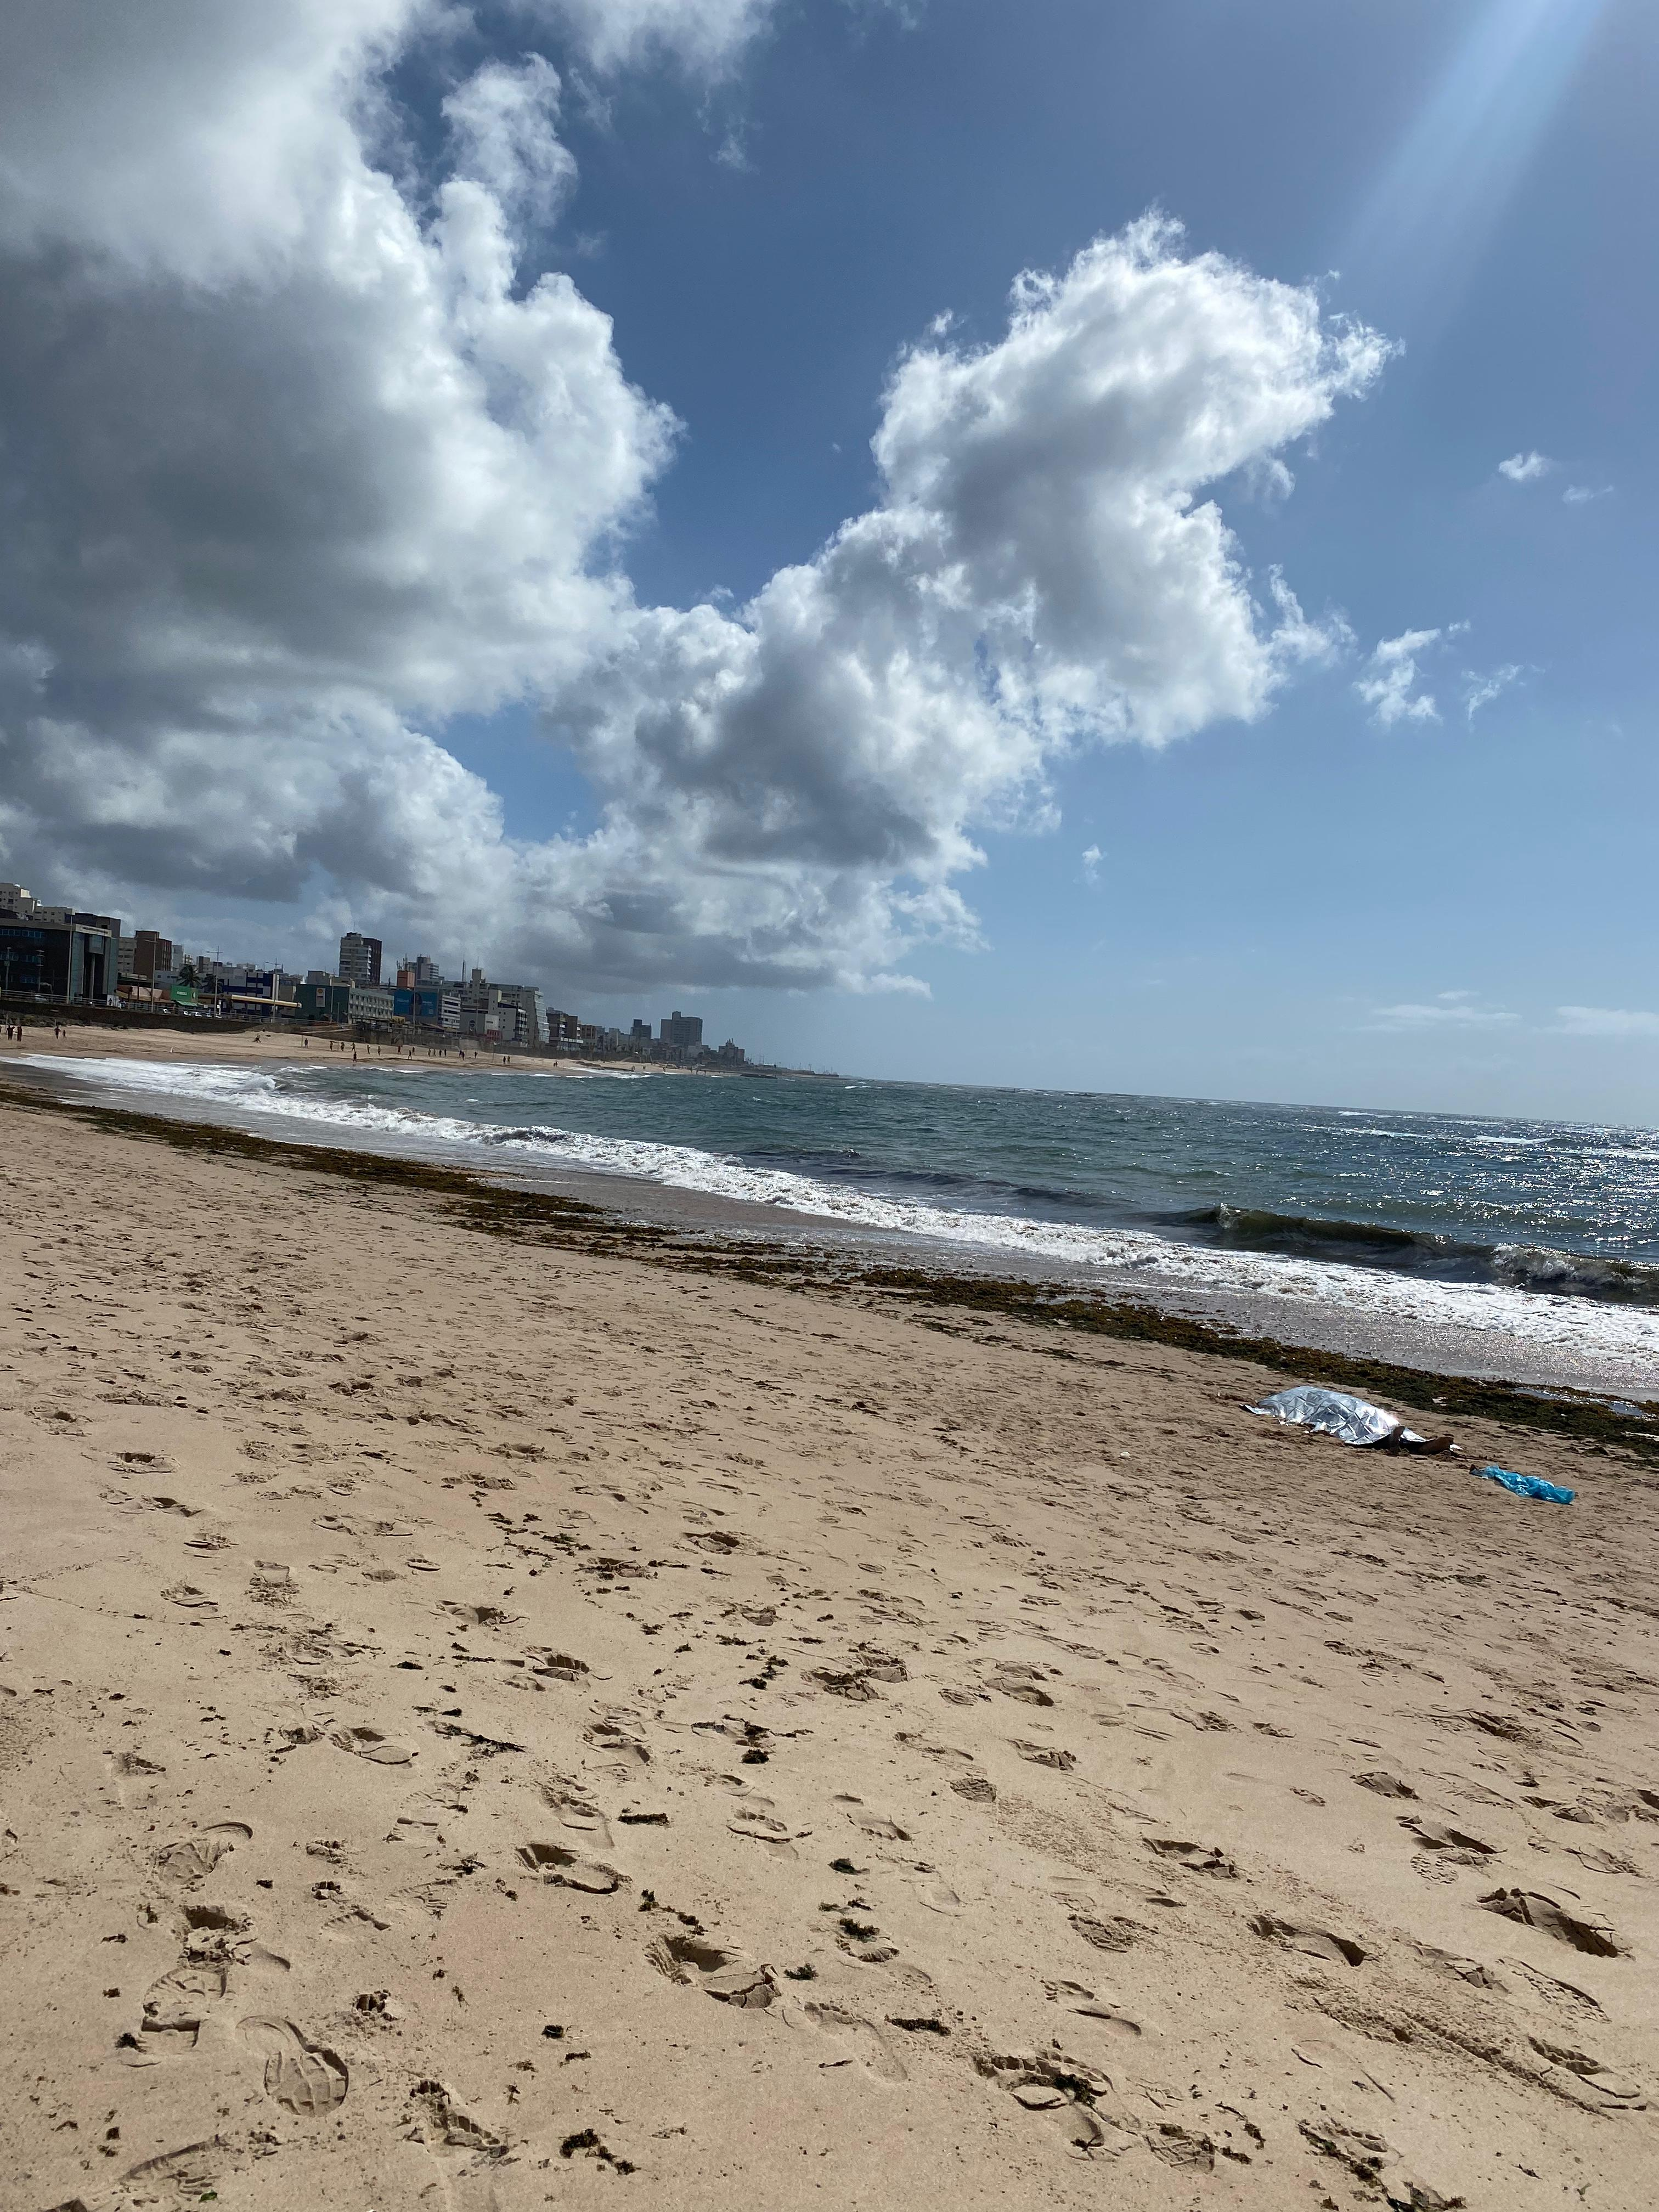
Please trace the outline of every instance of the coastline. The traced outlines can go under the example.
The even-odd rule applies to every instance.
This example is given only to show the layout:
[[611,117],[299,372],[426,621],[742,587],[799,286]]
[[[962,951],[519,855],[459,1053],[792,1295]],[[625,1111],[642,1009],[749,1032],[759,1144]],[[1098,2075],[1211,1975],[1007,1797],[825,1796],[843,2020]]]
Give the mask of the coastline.
[[0,1103],[58,1112],[141,1139],[441,1194],[492,1232],[670,1265],[853,1295],[864,1291],[945,1310],[1012,1314],[1043,1329],[1172,1344],[1196,1352],[1255,1358],[1281,1375],[1395,1398],[1432,1418],[1450,1405],[1562,1432],[1611,1438],[1659,1459],[1659,1394],[1652,1371],[1640,1365],[1554,1358],[1537,1345],[1511,1346],[1490,1333],[1384,1329],[1365,1311],[1281,1297],[1256,1299],[1169,1288],[1081,1268],[1010,1262],[1009,1255],[921,1249],[908,1238],[780,1213],[774,1208],[563,1166],[480,1170],[314,1131],[312,1141],[250,1131],[209,1108],[149,1114],[21,1083],[0,1081]]
[[[888,2212],[948,2190],[968,2212],[1085,2212],[1106,2189],[1154,2212],[1259,2212],[1381,2181],[1396,2202],[1547,2212],[1574,2183],[1618,2212],[1647,2201],[1646,2086],[1659,2080],[1650,1686],[1658,1670],[1653,1440],[1600,1406],[1424,1379],[1462,1460],[1361,1455],[1242,1411],[1288,1371],[1176,1319],[1006,1277],[925,1276],[656,1222],[426,1164],[8,1093],[1,1106],[0,1263],[13,1290],[0,1382],[0,1765],[8,1781],[0,1916],[23,2006],[0,2042],[0,2140],[20,2206],[106,2211],[207,2197],[301,2212],[424,2201],[474,2212],[609,2205],[629,2183],[687,2210],[824,2203]],[[1471,1472],[1489,1459],[1574,1488],[1569,1508],[1514,1499]]]
[[596,1060],[547,1053],[502,1053],[481,1044],[435,1055],[424,1046],[390,1050],[360,1043],[338,1052],[320,1034],[302,1044],[301,1032],[276,1030],[228,1029],[210,1021],[150,1030],[138,1025],[106,1025],[86,1019],[67,1024],[64,1036],[56,1036],[35,1022],[28,1025],[26,1049],[64,1059],[98,1056],[240,1066],[308,1063],[314,1057],[350,1062],[354,1048],[367,1064],[397,1065],[399,1059],[426,1073],[473,1074],[501,1072],[635,1080],[660,1078],[775,1080],[836,1079],[828,1072],[762,1066],[736,1068],[714,1065],[690,1066],[667,1062]]
[[[1019,1285],[1019,1295],[1079,1298],[1088,1308],[1134,1308],[1192,1340],[1264,1343],[1352,1373],[1366,1367],[1647,1402],[1659,1392],[1653,1322],[1589,1302],[1516,1291],[1495,1298],[1405,1285],[1382,1271],[1333,1264],[1298,1268],[1268,1259],[1231,1267],[1236,1283],[1193,1279],[1188,1247],[1167,1245],[1167,1271],[974,1242],[971,1216],[951,1240],[585,1165],[553,1153],[504,1146],[481,1162],[475,1147],[307,1121],[301,1122],[206,1097],[97,1095],[95,1065],[71,1048],[51,1055],[63,1068],[0,1064],[15,1092],[149,1123],[240,1131],[263,1142],[441,1166],[489,1187],[548,1193],[601,1211],[622,1228],[774,1248],[783,1267],[832,1273],[883,1267],[945,1283]],[[294,1066],[292,1052],[250,1043],[248,1060]],[[218,1064],[222,1055],[204,1049],[193,1057],[203,1067]],[[1200,1274],[1228,1267],[1200,1258]],[[164,1060],[175,1056],[159,1050],[131,1056]]]

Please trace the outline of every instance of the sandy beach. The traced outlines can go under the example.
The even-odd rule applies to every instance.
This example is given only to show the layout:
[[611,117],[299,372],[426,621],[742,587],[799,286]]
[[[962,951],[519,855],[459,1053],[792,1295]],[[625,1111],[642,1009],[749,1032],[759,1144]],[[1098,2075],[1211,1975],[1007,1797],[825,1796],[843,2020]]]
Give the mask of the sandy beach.
[[[1659,1605],[1652,1448],[1450,1411],[1461,1460],[1364,1455],[1249,1417],[1243,1404],[1295,1377],[1241,1358],[816,1282],[490,1216],[417,1179],[368,1179],[270,1149],[219,1152],[6,1101],[0,1206],[9,1322],[0,1354],[0,1914],[9,1974],[0,2123],[7,2205],[104,2212],[198,2203],[308,2212],[605,2205],[1084,2207],[1629,2208],[1650,2203],[1659,2068]],[[1570,1508],[1518,1500],[1471,1471],[1489,1459],[1575,1488]]]
[[[337,1042],[289,1029],[280,1030],[245,1029],[210,1021],[171,1026],[77,1022],[64,1024],[62,1035],[33,1019],[19,1040],[0,1048],[7,1056],[47,1054],[70,1062],[93,1054],[101,1057],[241,1066],[276,1065],[331,1058],[397,1060],[400,1048]],[[611,1068],[619,1063],[594,1063],[546,1054],[505,1054],[470,1040],[444,1053],[424,1046],[401,1048],[401,1057],[415,1059],[425,1072],[473,1074],[511,1065],[544,1074],[588,1075],[593,1065]],[[689,1071],[669,1064],[641,1064],[639,1073],[683,1079]]]

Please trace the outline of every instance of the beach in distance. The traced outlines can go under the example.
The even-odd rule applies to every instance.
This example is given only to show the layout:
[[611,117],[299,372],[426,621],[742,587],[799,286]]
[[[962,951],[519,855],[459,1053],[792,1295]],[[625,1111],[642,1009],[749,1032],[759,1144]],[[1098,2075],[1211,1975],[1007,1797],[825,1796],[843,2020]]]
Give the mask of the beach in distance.
[[[0,2116],[8,2205],[119,2212],[206,2202],[293,2212],[662,2205],[1244,2208],[1646,2206],[1659,2057],[1655,1391],[1620,1397],[1372,1367],[1373,1395],[1457,1455],[1358,1451],[1244,1411],[1291,1382],[1357,1382],[1353,1362],[1200,1329],[1182,1307],[963,1242],[922,1267],[917,1234],[794,1220],[636,1176],[661,1206],[580,1202],[523,1156],[459,1136],[412,1146],[339,1117],[389,1109],[371,1087],[185,1095],[52,1072],[36,1034],[1,1073],[0,1232],[9,1322],[0,1358],[0,1913],[15,2006]],[[1300,1258],[1425,1292],[1522,1299],[1633,1329],[1642,1304]],[[564,1103],[647,1086],[561,1081],[541,1116],[592,1145],[647,1142]],[[191,1038],[151,1069],[272,1075],[294,1049],[199,1052]],[[1488,1462],[1571,1488],[1571,1505],[1515,1497],[1475,1473]],[[105,1036],[81,1032],[58,1052],[116,1059]]]

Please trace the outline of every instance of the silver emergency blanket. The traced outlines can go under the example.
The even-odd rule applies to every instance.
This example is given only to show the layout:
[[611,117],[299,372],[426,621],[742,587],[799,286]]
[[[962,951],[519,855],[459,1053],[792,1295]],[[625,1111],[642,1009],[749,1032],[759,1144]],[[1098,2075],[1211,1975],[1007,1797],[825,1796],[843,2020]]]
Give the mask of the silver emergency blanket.
[[1357,1397],[1318,1386],[1303,1384],[1275,1394],[1245,1409],[1251,1413],[1270,1417],[1287,1424],[1307,1426],[1352,1446],[1364,1447],[1388,1444],[1420,1448],[1428,1441],[1404,1425],[1397,1417]]

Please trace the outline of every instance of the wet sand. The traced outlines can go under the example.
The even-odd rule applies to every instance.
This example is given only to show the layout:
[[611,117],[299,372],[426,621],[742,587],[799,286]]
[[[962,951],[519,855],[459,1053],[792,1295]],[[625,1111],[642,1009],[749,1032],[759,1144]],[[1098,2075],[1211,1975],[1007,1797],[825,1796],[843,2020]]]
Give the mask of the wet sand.
[[[178,1147],[60,1114],[1,1104],[0,1233],[9,1321],[0,1359],[0,1479],[8,1539],[0,1598],[0,1914],[10,1976],[0,2119],[8,2204],[120,2209],[216,2201],[291,2212],[613,2204],[643,2192],[669,2206],[1195,2206],[1644,2207],[1659,2070],[1656,1467],[1638,1450],[1459,1419],[1465,1462],[1382,1458],[1271,1429],[1240,1407],[1285,1376],[1217,1353],[1054,1333],[1014,1319],[709,1273],[679,1252],[605,1255],[493,1231],[438,1192]],[[1518,1501],[1470,1473],[1488,1458],[1575,1486],[1569,1509]]]

